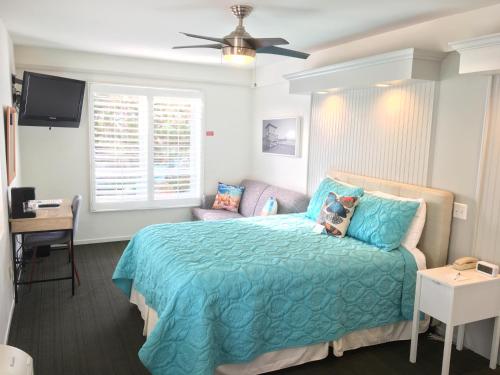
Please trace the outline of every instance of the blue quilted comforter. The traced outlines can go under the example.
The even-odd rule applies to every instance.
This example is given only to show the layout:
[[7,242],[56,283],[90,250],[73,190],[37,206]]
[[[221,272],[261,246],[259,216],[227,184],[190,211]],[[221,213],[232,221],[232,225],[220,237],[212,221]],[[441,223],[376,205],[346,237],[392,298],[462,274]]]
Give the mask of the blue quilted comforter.
[[139,352],[140,359],[153,374],[212,374],[219,364],[246,362],[263,353],[291,347],[296,347],[334,340],[352,331],[384,325],[411,318],[415,285],[416,265],[411,254],[402,248],[389,252],[381,251],[372,246],[348,237],[341,239],[312,232],[315,223],[301,214],[295,214],[222,221],[152,225],[139,231],[130,242],[120,260],[113,275],[114,282],[129,297],[133,285],[145,297],[147,304],[158,312],[159,321]]

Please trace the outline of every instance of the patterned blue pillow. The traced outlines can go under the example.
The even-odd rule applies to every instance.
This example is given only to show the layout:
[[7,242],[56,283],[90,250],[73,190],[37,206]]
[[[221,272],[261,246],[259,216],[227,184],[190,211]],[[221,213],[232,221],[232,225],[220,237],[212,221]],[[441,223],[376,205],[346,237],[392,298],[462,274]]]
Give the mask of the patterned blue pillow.
[[361,197],[364,192],[363,188],[346,185],[327,177],[321,183],[310,200],[306,214],[306,217],[315,221],[316,221],[320,213],[322,207],[329,193],[333,192],[340,196],[350,196]]
[[275,197],[269,197],[263,207],[261,211],[261,216],[267,216],[276,215],[278,210],[278,203]]
[[346,234],[352,216],[359,201],[359,197],[347,197],[339,196],[333,192],[330,192],[321,209],[318,219],[318,223],[324,226],[327,233],[336,237],[344,237]]
[[215,198],[214,203],[212,208],[225,210],[233,212],[238,212],[239,207],[240,203],[245,187],[226,184],[219,181],[218,186],[218,190]]
[[390,251],[399,247],[402,239],[409,227],[419,205],[419,202],[413,201],[400,201],[382,198],[366,193],[360,200],[347,231],[347,235],[380,248],[385,251]]

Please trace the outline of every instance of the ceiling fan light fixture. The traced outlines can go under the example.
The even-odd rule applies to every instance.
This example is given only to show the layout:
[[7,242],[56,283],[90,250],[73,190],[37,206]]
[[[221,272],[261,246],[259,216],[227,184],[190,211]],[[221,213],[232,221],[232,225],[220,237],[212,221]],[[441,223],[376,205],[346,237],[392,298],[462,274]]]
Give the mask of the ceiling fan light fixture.
[[230,63],[241,64],[248,64],[253,62],[255,58],[256,53],[257,52],[253,49],[242,47],[235,47],[227,46],[222,48],[223,60]]
[[185,36],[215,42],[214,44],[174,46],[173,49],[198,48],[206,48],[222,50],[222,55],[223,61],[238,64],[247,64],[252,63],[255,59],[256,53],[278,55],[303,59],[307,59],[309,54],[284,48],[278,47],[277,46],[290,44],[288,41],[282,38],[253,38],[245,29],[243,23],[243,19],[251,13],[253,8],[247,5],[233,5],[231,9],[234,15],[238,20],[238,24],[234,30],[229,34],[221,38],[186,33],[182,32]]

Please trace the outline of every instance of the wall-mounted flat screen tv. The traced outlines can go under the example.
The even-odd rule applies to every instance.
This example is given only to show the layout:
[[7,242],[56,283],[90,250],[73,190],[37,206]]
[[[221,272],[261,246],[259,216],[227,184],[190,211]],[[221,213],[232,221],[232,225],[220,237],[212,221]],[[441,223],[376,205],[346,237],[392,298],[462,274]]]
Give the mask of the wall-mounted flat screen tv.
[[79,127],[81,117],[82,107],[85,89],[85,81],[77,80],[25,71],[23,77],[23,81],[18,124],[26,126],[67,127]]

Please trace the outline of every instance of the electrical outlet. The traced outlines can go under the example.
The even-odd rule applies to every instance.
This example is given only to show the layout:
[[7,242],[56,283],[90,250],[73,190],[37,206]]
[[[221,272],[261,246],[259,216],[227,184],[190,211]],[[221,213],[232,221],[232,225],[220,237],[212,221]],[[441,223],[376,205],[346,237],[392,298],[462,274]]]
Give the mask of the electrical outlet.
[[465,220],[467,219],[467,211],[468,207],[466,204],[458,203],[454,203],[453,212],[453,217],[458,219]]

